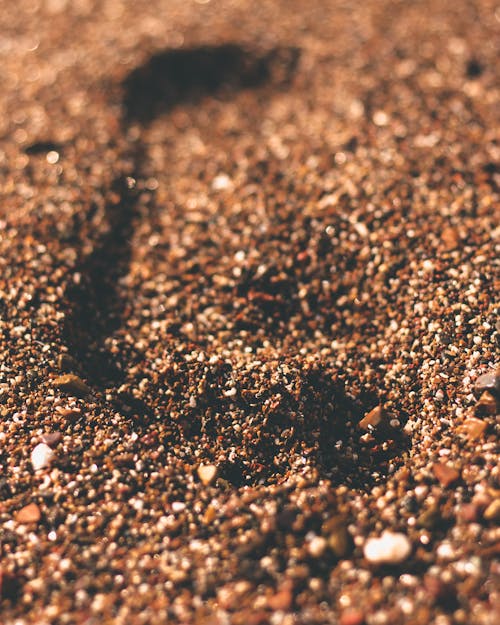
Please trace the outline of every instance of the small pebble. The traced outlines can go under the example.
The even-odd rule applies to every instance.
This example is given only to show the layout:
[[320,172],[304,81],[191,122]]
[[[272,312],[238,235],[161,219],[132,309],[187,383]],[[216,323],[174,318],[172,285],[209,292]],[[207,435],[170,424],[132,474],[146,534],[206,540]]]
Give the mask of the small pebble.
[[15,520],[19,523],[35,523],[39,521],[41,517],[41,513],[39,507],[34,503],[30,503],[16,512],[15,516]]
[[489,371],[482,375],[478,377],[474,385],[474,390],[477,395],[481,395],[483,392],[487,391],[495,396],[500,395],[500,367],[498,367],[494,370]]
[[446,251],[451,251],[457,248],[460,243],[460,238],[458,233],[456,229],[452,227],[447,227],[442,230],[441,237],[442,248]]
[[208,464],[210,465],[200,465],[197,470],[198,476],[201,482],[206,486],[212,483],[215,479],[217,475],[217,467],[214,465]]
[[496,499],[491,503],[490,503],[484,512],[483,515],[484,518],[489,521],[500,522],[500,499]]
[[364,430],[368,430],[376,427],[380,424],[384,416],[383,408],[380,405],[375,407],[367,413],[364,416],[359,423],[359,427]]
[[339,526],[339,527],[335,529],[329,537],[328,542],[329,545],[334,554],[339,558],[345,558],[349,556],[353,548],[353,540],[346,527]]
[[59,432],[52,432],[41,435],[40,439],[42,443],[44,443],[50,447],[56,447],[58,443],[62,440],[62,434]]
[[474,503],[468,503],[464,504],[459,508],[458,515],[463,521],[469,523],[476,522],[478,519],[479,511],[478,506]]
[[66,353],[62,353],[58,356],[57,363],[58,368],[62,371],[70,371],[78,369],[78,363],[73,357]]
[[293,598],[292,587],[290,583],[285,582],[276,593],[268,599],[268,606],[273,610],[288,611],[291,607],[293,602]]
[[347,529],[347,522],[339,516],[326,522],[323,527],[323,531],[327,536],[328,544],[331,550],[337,558],[341,559],[349,556],[353,549],[353,541],[352,537]]
[[362,611],[357,609],[350,609],[343,612],[341,616],[339,621],[339,625],[363,625],[365,622],[365,617]]
[[85,397],[91,393],[91,389],[79,376],[72,374],[65,374],[55,378],[53,381],[54,386],[77,397]]
[[440,484],[446,488],[458,480],[461,474],[454,468],[447,465],[443,463],[433,463],[432,469],[436,477]]
[[52,460],[54,456],[53,450],[45,443],[40,443],[32,450],[31,455],[31,459],[32,465],[34,470],[37,471],[50,466]]
[[464,421],[464,423],[457,428],[458,432],[470,440],[476,440],[481,439],[487,427],[487,422],[484,421],[475,417],[470,417]]
[[496,415],[498,411],[498,407],[496,398],[489,392],[485,390],[481,396],[474,408],[474,412],[476,416],[480,417],[485,416],[492,416]]
[[373,564],[397,564],[406,560],[409,556],[412,549],[411,542],[405,534],[399,533],[395,533],[385,530],[379,538],[373,537],[368,539],[365,544],[363,552],[366,559]]
[[205,512],[202,518],[203,522],[205,525],[209,525],[214,521],[217,516],[217,514],[215,508],[211,505],[209,505],[205,511]]
[[228,190],[228,189],[232,188],[233,184],[231,180],[228,175],[224,174],[219,174],[213,179],[212,184],[212,189],[216,191]]
[[324,553],[326,549],[327,545],[326,539],[320,536],[314,536],[308,545],[308,550],[311,556],[315,558],[321,557]]
[[434,505],[429,508],[425,510],[418,516],[417,521],[418,526],[422,527],[426,529],[431,530],[438,525],[442,518],[440,513],[439,506]]

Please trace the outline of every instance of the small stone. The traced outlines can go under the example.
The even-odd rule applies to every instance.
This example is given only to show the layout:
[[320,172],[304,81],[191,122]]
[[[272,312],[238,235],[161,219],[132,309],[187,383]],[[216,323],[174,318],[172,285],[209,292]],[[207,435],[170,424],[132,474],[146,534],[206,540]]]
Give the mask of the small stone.
[[433,464],[432,469],[436,477],[440,484],[446,488],[458,480],[461,474],[454,468],[447,465],[443,463],[438,462]]
[[497,400],[490,392],[486,391],[481,394],[479,401],[476,404],[474,408],[474,412],[476,416],[480,417],[489,416],[495,416],[498,411]]
[[378,426],[382,421],[385,415],[381,405],[375,407],[367,413],[364,416],[359,423],[359,427],[364,430],[369,430]]
[[72,374],[64,374],[54,379],[53,382],[54,386],[77,397],[85,397],[91,393],[91,389],[79,376]]
[[348,557],[352,552],[354,546],[352,537],[347,529],[347,522],[340,518],[335,518],[325,524],[324,529],[325,533],[329,533],[327,538],[329,547],[336,557],[340,559]]
[[274,595],[269,598],[267,602],[269,607],[273,610],[278,611],[287,611],[291,608],[293,601],[292,585],[289,581],[285,581],[282,585]]
[[406,560],[409,556],[412,549],[411,542],[405,534],[401,533],[394,533],[390,531],[384,531],[380,537],[373,537],[368,539],[365,544],[363,552],[366,559],[373,564],[397,564]]
[[205,512],[202,518],[203,522],[205,525],[209,525],[214,521],[217,516],[216,509],[211,505],[209,505],[205,511]]
[[344,611],[340,617],[339,625],[363,625],[365,622],[365,617],[364,613],[360,610],[356,609],[349,609]]
[[31,455],[31,460],[34,471],[37,471],[50,466],[52,460],[54,456],[53,450],[45,443],[40,443],[32,450]]
[[16,512],[15,516],[15,520],[19,523],[25,524],[30,523],[37,523],[41,517],[41,513],[39,507],[34,503],[30,503]]
[[483,518],[489,521],[500,522],[500,499],[496,499],[491,503],[490,503],[486,509],[483,514]]
[[459,518],[468,523],[477,522],[479,514],[479,510],[478,506],[474,503],[466,503],[459,507],[458,514]]
[[78,363],[73,357],[66,353],[60,353],[57,360],[57,365],[60,370],[68,372],[78,369]]
[[441,238],[442,248],[446,251],[451,251],[457,248],[460,242],[460,238],[458,233],[456,229],[450,226],[445,228],[444,228],[441,234]]
[[230,189],[233,187],[233,183],[230,177],[226,174],[219,174],[213,179],[212,184],[212,189],[216,191],[221,191]]
[[474,389],[475,393],[479,396],[486,391],[490,393],[495,396],[500,396],[500,367],[498,367],[494,370],[491,370],[482,375],[478,377],[474,385]]
[[487,427],[487,422],[482,420],[475,417],[468,417],[457,429],[458,433],[462,435],[470,440],[476,440],[481,439]]
[[215,479],[217,475],[217,467],[214,465],[208,464],[210,465],[200,465],[197,470],[198,476],[201,482],[206,486],[212,483]]
[[442,518],[438,505],[434,505],[429,508],[425,510],[418,516],[417,521],[418,526],[430,530],[434,529],[442,520]]
[[62,434],[59,432],[50,432],[52,433],[47,433],[43,434],[40,438],[41,442],[46,444],[47,445],[52,448],[57,446],[57,445],[62,439]]
[[312,557],[317,558],[321,557],[324,553],[327,547],[327,543],[326,539],[321,536],[314,536],[311,540],[308,545],[308,549],[309,553]]
[[82,413],[80,409],[76,407],[58,407],[56,409],[59,414],[66,419],[72,419],[80,417]]

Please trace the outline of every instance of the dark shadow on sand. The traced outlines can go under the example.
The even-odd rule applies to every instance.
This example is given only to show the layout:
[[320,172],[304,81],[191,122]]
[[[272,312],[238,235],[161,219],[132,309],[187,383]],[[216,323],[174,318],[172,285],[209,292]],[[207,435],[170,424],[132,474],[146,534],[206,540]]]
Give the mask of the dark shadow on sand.
[[[117,409],[134,417],[139,428],[147,431],[152,409],[132,395],[118,392],[118,388],[125,380],[130,361],[120,362],[121,355],[110,352],[107,340],[123,327],[131,301],[120,282],[129,273],[134,229],[141,219],[148,218],[148,205],[154,206],[154,198],[147,199],[141,186],[147,160],[140,132],[160,116],[167,116],[175,107],[200,102],[206,97],[228,100],[239,91],[269,86],[274,90],[286,89],[294,76],[299,58],[299,50],[292,48],[276,48],[263,52],[255,52],[233,44],[165,51],[155,55],[128,75],[122,85],[122,107],[121,132],[125,137],[133,125],[139,132],[139,140],[128,141],[124,156],[133,163],[132,171],[117,177],[104,194],[108,199],[100,225],[101,235],[94,242],[94,250],[76,267],[82,278],[69,295],[73,307],[66,324],[66,338],[72,354],[81,365],[81,372],[96,389],[105,389]],[[285,385],[264,390],[252,387],[252,379],[241,386],[245,392],[235,400],[224,397],[222,380],[227,373],[216,367],[207,381],[203,396],[191,413],[184,404],[185,422],[177,424],[187,440],[208,442],[207,448],[224,453],[231,444],[243,450],[245,457],[220,464],[221,477],[235,486],[279,480],[290,467],[273,464],[272,460],[284,450],[304,452],[323,475],[335,482],[348,484],[353,488],[367,488],[375,481],[385,478],[391,461],[402,456],[409,445],[408,440],[392,431],[374,435],[371,445],[361,444],[356,424],[367,410],[377,403],[377,397],[351,399],[342,384],[333,380],[326,370],[311,372],[297,368],[296,392],[290,392]],[[232,410],[238,411],[242,422],[249,421],[244,440],[227,440],[227,432],[233,430],[225,420]],[[189,388],[191,376],[202,376],[191,366],[183,370],[181,364],[174,378],[159,381],[169,388]],[[257,287],[266,294],[266,284]]]
[[[94,251],[82,259],[77,269],[81,276],[80,283],[72,287],[69,296],[72,306],[65,325],[65,337],[74,357],[79,361],[84,375],[98,388],[116,387],[123,381],[124,372],[115,355],[109,353],[105,345],[105,340],[120,328],[129,299],[121,295],[120,280],[129,272],[132,240],[135,223],[139,218],[139,205],[140,185],[145,159],[143,147],[139,140],[127,146],[127,156],[133,163],[133,173],[118,176],[104,195],[113,198],[106,203],[102,235],[94,242]],[[145,126],[161,115],[165,115],[175,107],[199,101],[208,95],[227,99],[240,90],[254,89],[271,83],[274,89],[286,88],[294,75],[299,57],[299,49],[280,47],[262,52],[252,51],[234,43],[214,47],[206,46],[187,49],[162,51],[131,72],[122,83],[122,99],[123,113],[121,123],[122,134],[126,135],[132,123]]]
[[216,95],[220,98],[229,97],[236,92],[247,89],[255,89],[270,83],[275,89],[286,88],[294,76],[300,55],[299,49],[290,47],[278,47],[262,53],[249,50],[235,44],[228,44],[215,47],[205,46],[195,48],[163,51],[151,57],[147,62],[131,72],[124,82],[124,121],[126,126],[133,120],[145,125],[179,105],[198,102],[206,96]]

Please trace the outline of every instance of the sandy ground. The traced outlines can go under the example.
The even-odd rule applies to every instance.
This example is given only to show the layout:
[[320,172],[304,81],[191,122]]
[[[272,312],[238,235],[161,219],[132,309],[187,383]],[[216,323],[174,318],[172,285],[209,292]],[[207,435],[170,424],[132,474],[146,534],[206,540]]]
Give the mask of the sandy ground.
[[3,0],[0,13],[0,623],[7,625],[84,624],[399,625],[495,625],[500,619],[498,415],[499,411],[499,228],[500,6],[492,1],[249,2],[245,1]]

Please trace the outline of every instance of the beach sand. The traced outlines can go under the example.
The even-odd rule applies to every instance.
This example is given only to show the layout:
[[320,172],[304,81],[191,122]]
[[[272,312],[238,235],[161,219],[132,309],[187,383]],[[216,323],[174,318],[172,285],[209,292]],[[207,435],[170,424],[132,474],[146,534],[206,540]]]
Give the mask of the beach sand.
[[498,404],[499,396],[499,227],[500,7],[489,0],[446,2],[240,1],[4,0],[0,17],[0,549],[0,622],[5,625],[56,624],[353,625],[494,625],[500,621]]

